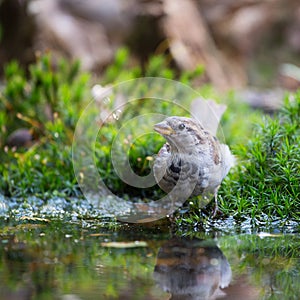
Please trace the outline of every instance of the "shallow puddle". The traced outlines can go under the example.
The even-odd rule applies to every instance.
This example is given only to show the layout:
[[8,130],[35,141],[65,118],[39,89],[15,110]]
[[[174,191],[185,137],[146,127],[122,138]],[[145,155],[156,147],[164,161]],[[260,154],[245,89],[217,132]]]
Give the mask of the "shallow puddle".
[[95,222],[65,223],[60,221],[32,220],[23,220],[17,224],[12,224],[1,221],[0,240],[1,261],[0,266],[0,299],[60,299],[67,300],[90,299],[240,299],[300,299],[300,237],[296,234],[267,233],[227,235],[218,233],[215,237],[212,233],[197,231],[191,236],[180,239],[167,225],[115,225],[108,229],[96,226]]

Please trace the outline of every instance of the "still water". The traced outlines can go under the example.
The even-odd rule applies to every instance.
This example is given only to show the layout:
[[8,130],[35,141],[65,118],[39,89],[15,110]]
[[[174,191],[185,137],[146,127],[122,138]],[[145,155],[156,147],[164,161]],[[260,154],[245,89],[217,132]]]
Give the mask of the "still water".
[[296,233],[264,232],[232,234],[219,232],[195,230],[193,234],[183,237],[182,233],[174,232],[169,224],[151,224],[142,226],[121,224],[106,226],[97,226],[95,222],[67,222],[37,219],[24,220],[13,223],[7,220],[1,220],[0,243],[0,299],[60,299],[64,300],[117,299],[143,299],[147,300],[170,299],[234,299],[238,300],[259,299],[300,299],[300,236]]

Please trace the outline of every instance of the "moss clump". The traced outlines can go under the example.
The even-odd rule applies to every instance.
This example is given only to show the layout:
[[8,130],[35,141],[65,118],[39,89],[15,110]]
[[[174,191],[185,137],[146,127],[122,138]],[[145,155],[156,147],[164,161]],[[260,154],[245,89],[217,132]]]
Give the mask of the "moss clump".
[[[79,62],[70,64],[61,59],[55,66],[49,54],[39,58],[36,64],[31,65],[27,76],[15,61],[11,63],[5,68],[5,86],[0,95],[0,128],[1,132],[0,139],[0,157],[1,161],[0,168],[0,191],[9,196],[21,196],[33,194],[42,194],[60,191],[64,195],[78,194],[77,184],[74,177],[71,156],[71,147],[73,132],[79,116],[80,108],[88,92],[87,83],[90,75],[79,72]],[[30,131],[35,141],[30,147],[24,148],[6,147],[8,137],[15,129],[24,128]]]
[[266,116],[262,122],[257,125],[253,138],[249,141],[247,145],[240,145],[237,150],[239,157],[239,164],[235,170],[230,174],[223,184],[219,195],[222,211],[228,214],[233,214],[237,216],[248,215],[255,219],[276,218],[284,219],[289,218],[300,220],[300,214],[300,121],[300,92],[292,96],[286,97],[284,106],[278,114],[272,117]]

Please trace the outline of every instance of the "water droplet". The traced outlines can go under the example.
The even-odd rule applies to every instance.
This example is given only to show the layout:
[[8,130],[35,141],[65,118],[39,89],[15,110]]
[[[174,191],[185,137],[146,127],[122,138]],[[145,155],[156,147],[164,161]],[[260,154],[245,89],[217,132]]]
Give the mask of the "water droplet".
[[110,97],[104,97],[103,99],[103,103],[106,105],[108,105],[111,101]]
[[119,120],[120,116],[122,112],[119,108],[118,110],[117,110],[113,113],[113,117],[115,120]]

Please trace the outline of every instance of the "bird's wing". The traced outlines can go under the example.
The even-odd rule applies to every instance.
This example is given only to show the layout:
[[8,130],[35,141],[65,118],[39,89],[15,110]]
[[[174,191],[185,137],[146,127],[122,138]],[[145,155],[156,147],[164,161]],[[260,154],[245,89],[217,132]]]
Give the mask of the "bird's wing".
[[212,135],[216,135],[219,123],[223,114],[226,110],[227,106],[225,105],[217,104],[215,101],[211,100],[205,100],[201,98],[197,98],[191,102],[191,114],[193,118],[198,120],[203,127],[207,130],[209,130]]
[[170,151],[170,147],[168,143],[165,143],[162,147],[158,153],[155,157],[155,159],[153,167],[154,176],[156,180],[157,183],[159,183],[164,175],[168,166],[167,164],[168,160],[171,155]]

